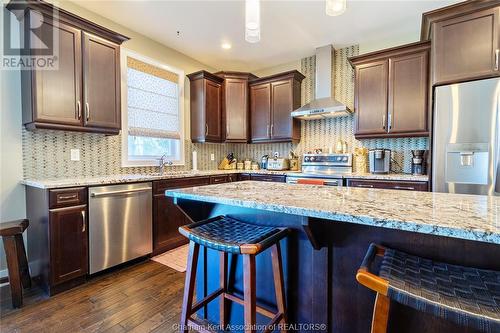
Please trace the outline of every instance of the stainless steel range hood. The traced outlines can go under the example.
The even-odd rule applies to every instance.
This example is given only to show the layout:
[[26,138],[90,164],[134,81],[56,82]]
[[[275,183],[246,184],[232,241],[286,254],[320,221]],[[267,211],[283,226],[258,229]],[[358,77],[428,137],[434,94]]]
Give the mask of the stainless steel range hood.
[[333,98],[333,80],[332,78],[333,58],[334,51],[332,45],[327,45],[316,49],[316,66],[315,70],[316,76],[315,88],[316,94],[315,99],[296,110],[291,113],[292,117],[300,119],[309,120],[345,116],[352,114],[352,112],[347,106]]

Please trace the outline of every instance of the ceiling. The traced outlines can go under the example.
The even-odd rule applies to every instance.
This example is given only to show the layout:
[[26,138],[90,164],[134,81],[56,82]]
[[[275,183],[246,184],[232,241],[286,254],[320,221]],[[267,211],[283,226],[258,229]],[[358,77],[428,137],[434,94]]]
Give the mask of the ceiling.
[[[225,1],[160,1],[156,0],[112,1],[72,0],[79,5],[174,49],[216,69],[252,71],[293,61],[312,54],[315,48],[330,43],[337,47],[368,43],[375,43],[379,40],[404,40],[411,36],[419,37],[421,18],[423,12],[442,7],[460,1],[452,0],[426,0],[360,1],[348,0],[346,12],[342,16],[332,17],[325,15],[325,0],[291,1],[261,1],[261,41],[255,44],[247,43],[244,38],[244,1],[239,0]],[[232,48],[226,51],[220,47],[223,42],[232,43]]]

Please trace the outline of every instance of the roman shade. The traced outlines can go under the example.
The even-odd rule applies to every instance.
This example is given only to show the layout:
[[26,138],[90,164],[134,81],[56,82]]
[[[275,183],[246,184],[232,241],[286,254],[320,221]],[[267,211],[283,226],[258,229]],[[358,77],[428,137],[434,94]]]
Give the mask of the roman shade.
[[165,69],[141,61],[131,57],[127,57],[127,81],[128,135],[159,138],[180,139],[180,129],[179,90],[179,75]]

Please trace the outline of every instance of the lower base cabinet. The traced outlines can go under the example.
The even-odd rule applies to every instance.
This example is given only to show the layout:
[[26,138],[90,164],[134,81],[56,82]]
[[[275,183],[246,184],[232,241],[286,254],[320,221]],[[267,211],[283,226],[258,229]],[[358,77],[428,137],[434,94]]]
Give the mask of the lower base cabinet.
[[277,182],[286,182],[286,176],[282,175],[278,175],[260,174],[249,174],[243,173],[238,175],[238,180],[240,181],[251,180],[256,181]]
[[49,295],[53,295],[85,282],[88,271],[88,239],[87,210],[87,189],[83,187],[51,190],[26,187],[27,217],[30,221],[30,225],[27,230],[27,253],[32,277]]
[[406,181],[389,181],[375,180],[353,179],[347,179],[347,186],[350,187],[371,188],[382,189],[407,190],[416,191],[428,191],[428,182]]

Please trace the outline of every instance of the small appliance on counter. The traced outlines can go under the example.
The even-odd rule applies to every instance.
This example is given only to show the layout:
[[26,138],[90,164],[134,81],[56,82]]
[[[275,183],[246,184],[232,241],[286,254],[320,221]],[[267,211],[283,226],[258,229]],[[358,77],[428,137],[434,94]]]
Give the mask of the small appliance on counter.
[[412,160],[412,174],[415,175],[424,175],[426,172],[426,159],[427,151],[425,150],[412,150],[412,154],[413,156],[411,162]]
[[287,170],[289,169],[289,159],[285,158],[279,157],[279,153],[274,153],[274,157],[272,159],[268,159],[267,165],[267,169],[270,170],[278,171]]
[[385,149],[375,149],[369,151],[369,165],[370,173],[377,174],[388,174],[390,171],[391,154],[391,150]]

